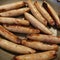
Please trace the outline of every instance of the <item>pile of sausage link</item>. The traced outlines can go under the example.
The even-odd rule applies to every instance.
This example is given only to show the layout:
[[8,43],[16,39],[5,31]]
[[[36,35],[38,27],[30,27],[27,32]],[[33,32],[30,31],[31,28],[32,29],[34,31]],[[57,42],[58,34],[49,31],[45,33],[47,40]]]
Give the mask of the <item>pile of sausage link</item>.
[[[45,1],[43,1],[42,6],[38,1],[34,1],[34,2],[33,4],[31,0],[27,0],[29,1],[21,1],[14,3],[4,5],[0,6],[0,35],[4,37],[5,38],[0,37],[0,47],[9,51],[20,54],[24,54],[25,55],[16,56],[15,55],[14,60],[48,60],[52,59],[56,57],[56,53],[59,47],[57,44],[60,44],[60,37],[54,36],[52,36],[53,34],[49,29],[47,26],[48,25],[52,26],[57,25],[55,26],[60,27],[60,22],[59,18],[57,14],[51,6],[50,4]],[[22,34],[26,34],[26,36],[24,37],[18,36],[13,33],[13,32],[21,34],[24,33]],[[22,16],[20,15],[24,15],[24,19],[18,18],[13,18],[17,16]],[[42,52],[37,52],[39,51],[44,51]]]

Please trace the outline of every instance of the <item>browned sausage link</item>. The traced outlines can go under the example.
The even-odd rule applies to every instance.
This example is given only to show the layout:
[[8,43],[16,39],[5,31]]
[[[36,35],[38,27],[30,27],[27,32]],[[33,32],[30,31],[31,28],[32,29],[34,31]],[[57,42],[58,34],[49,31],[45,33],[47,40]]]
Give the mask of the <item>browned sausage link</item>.
[[46,52],[38,53],[25,55],[16,56],[15,55],[14,60],[49,60],[55,58],[56,54],[56,51],[48,51]]
[[56,22],[57,27],[60,27],[60,20],[57,13],[56,12],[48,2],[44,1],[43,4],[43,6],[47,8],[46,10],[47,10],[54,19]]
[[13,43],[1,38],[0,39],[0,47],[12,52],[21,54],[34,53],[35,53],[35,50],[32,49],[24,46]]
[[0,16],[10,17],[13,16],[17,16],[21,15],[25,12],[29,11],[29,8],[25,7],[27,8],[24,8],[13,10],[8,11],[0,13]]
[[36,27],[42,31],[43,32],[47,34],[52,34],[52,32],[45,26],[35,18],[30,14],[26,12],[24,14],[27,20],[29,20],[31,24],[35,27]]
[[15,35],[7,30],[2,26],[0,24],[0,35],[1,35],[11,41],[16,43],[20,43],[20,39]]
[[20,26],[16,25],[4,25],[5,28],[10,31],[20,33],[30,34],[33,33],[39,33],[40,31],[40,30],[27,27]]
[[11,18],[7,17],[0,17],[0,23],[7,24],[12,24],[23,25],[27,25],[28,26],[30,24],[29,21],[17,18],[13,18],[9,17]]
[[0,12],[2,12],[10,10],[19,8],[24,6],[26,4],[22,1],[20,1],[18,2],[13,3],[2,5],[0,7]]
[[60,44],[60,38],[55,36],[50,35],[38,34],[32,34],[26,37],[28,37],[28,38],[33,40],[45,42],[52,43]]
[[28,0],[27,3],[32,13],[37,19],[39,21],[45,25],[47,25],[47,22],[44,18],[39,12],[36,8],[31,1],[32,0]]
[[46,17],[46,19],[50,25],[53,25],[51,26],[55,25],[55,23],[51,16],[49,14],[41,5],[37,0],[34,4],[38,10],[44,17],[45,19]]
[[22,43],[23,45],[34,49],[41,50],[58,50],[58,45],[53,44],[53,45],[46,44],[41,42],[31,41],[27,40],[29,41],[23,40]]

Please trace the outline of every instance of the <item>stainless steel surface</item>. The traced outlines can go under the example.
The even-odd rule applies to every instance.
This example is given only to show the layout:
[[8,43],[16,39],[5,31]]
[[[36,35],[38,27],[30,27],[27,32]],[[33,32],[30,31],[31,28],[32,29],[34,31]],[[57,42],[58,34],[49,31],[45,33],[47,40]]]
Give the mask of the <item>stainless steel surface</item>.
[[[0,48],[0,60],[12,60],[12,59],[15,54],[13,54],[4,50]],[[47,2],[49,2],[56,11],[58,14],[59,16],[60,14],[60,2],[57,2],[57,0],[47,0]],[[20,1],[22,0],[0,0],[0,5],[1,5],[13,2]],[[56,59],[53,60],[60,60],[60,47],[56,58]],[[58,30],[58,35],[60,35],[60,32]],[[39,0],[40,2],[42,1],[40,0]]]

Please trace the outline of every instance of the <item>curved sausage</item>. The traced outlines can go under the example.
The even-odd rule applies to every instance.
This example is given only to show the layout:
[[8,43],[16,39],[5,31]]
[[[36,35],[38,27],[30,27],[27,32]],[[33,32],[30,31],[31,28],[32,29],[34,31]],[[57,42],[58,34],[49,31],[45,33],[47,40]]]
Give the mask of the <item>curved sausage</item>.
[[21,45],[18,45],[14,43],[8,41],[4,39],[0,38],[0,47],[12,52],[22,54],[35,53],[35,50],[32,49]]
[[30,34],[35,33],[40,33],[40,30],[32,28],[26,27],[15,25],[4,25],[5,28],[10,31],[20,33]]
[[45,26],[35,18],[30,14],[26,12],[24,14],[27,20],[30,21],[30,22],[33,26],[38,28],[39,29],[44,33],[48,34],[52,34],[52,32]]
[[50,35],[38,34],[32,34],[26,37],[32,40],[40,41],[49,43],[53,43],[60,44],[60,37],[58,37]]
[[56,51],[48,51],[46,52],[38,53],[25,55],[16,56],[15,55],[14,60],[49,60],[55,58],[56,54]]
[[4,12],[0,13],[0,16],[3,17],[9,17],[22,15],[23,13],[29,11],[29,8],[26,7],[26,8],[17,9]]
[[41,5],[37,0],[34,4],[38,10],[44,17],[45,19],[46,17],[46,19],[50,25],[53,25],[51,26],[55,25],[55,23],[51,16],[49,14]]

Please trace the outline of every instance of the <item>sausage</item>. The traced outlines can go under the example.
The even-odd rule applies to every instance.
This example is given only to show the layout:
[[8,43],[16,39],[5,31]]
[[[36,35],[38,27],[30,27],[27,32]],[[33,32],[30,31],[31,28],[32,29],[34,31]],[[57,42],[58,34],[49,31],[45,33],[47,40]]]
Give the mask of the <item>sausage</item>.
[[44,33],[48,34],[52,34],[52,32],[45,26],[41,23],[35,18],[30,14],[26,12],[24,14],[26,19],[30,21],[30,22],[33,26],[38,28],[39,29]]
[[27,40],[29,41],[24,40],[23,42],[22,40],[22,45],[35,49],[40,50],[58,50],[58,45],[53,44],[53,45],[46,44],[41,42],[31,41]]
[[52,7],[50,4],[45,1],[43,2],[43,6],[46,6],[47,9],[46,9],[54,19],[56,23],[57,27],[60,27],[60,20],[57,13],[56,12]]
[[15,25],[4,25],[5,28],[10,31],[20,33],[30,34],[33,33],[40,33],[40,30],[32,28],[26,27]]
[[29,11],[29,8],[26,7],[26,8],[17,9],[4,12],[0,13],[0,16],[3,17],[9,17],[22,15],[23,13]]
[[17,36],[10,32],[2,26],[0,24],[0,35],[1,35],[11,41],[15,43],[19,43],[20,45],[20,41],[21,41],[18,36]]
[[0,38],[0,47],[4,49],[15,53],[22,54],[35,53],[35,50],[32,49],[21,45],[18,45],[14,43],[8,41],[4,39]]
[[49,14],[41,5],[37,0],[34,4],[35,6],[38,10],[44,17],[48,22],[49,24],[53,26],[54,24],[55,26],[55,23],[51,16]]
[[56,51],[48,51],[46,52],[38,53],[25,55],[16,56],[15,55],[14,60],[49,60],[55,58],[56,54]]
[[23,25],[28,26],[30,24],[29,21],[17,18],[13,18],[5,17],[0,17],[0,23],[5,24],[12,24]]
[[17,2],[12,3],[8,4],[2,5],[0,7],[0,12],[2,12],[10,10],[19,8],[24,6],[26,4],[22,1]]
[[32,3],[31,0],[28,0],[27,3],[32,13],[37,19],[39,21],[45,25],[47,25],[47,22],[42,16],[36,8]]
[[53,36],[51,35],[39,34],[32,34],[26,37],[32,40],[40,41],[49,43],[53,43],[60,44],[60,37]]

